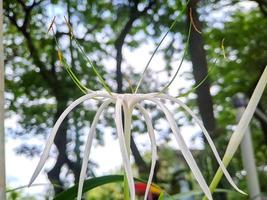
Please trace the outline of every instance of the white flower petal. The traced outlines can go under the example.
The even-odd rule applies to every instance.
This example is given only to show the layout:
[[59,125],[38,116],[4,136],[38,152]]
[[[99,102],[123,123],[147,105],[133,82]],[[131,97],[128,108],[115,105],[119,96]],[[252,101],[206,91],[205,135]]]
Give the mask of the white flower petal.
[[122,122],[122,111],[121,109],[122,105],[122,101],[119,97],[116,102],[115,111],[115,120],[118,136],[123,163],[125,171],[128,184],[130,192],[131,200],[135,200],[135,192],[134,181],[131,167],[130,163],[130,159],[128,155],[124,134]]
[[43,167],[47,159],[52,145],[56,134],[62,122],[68,114],[73,109],[78,105],[86,100],[96,97],[100,96],[101,97],[108,97],[107,95],[103,95],[92,93],[88,94],[87,94],[79,98],[69,105],[61,115],[56,122],[52,130],[52,131],[47,140],[47,142],[43,152],[41,156],[38,164],[32,176],[28,185],[29,186],[31,185],[38,175]]
[[180,148],[182,153],[192,172],[200,186],[202,190],[208,199],[211,200],[213,199],[211,193],[207,184],[205,180],[202,175],[202,174],[195,161],[192,155],[183,138],[180,132],[172,115],[167,107],[158,100],[157,100],[153,98],[146,98],[149,100],[155,103],[161,108],[165,115],[169,123],[173,133]]
[[130,148],[131,134],[131,130],[132,114],[132,109],[128,107],[126,103],[124,102],[122,102],[123,104],[124,121],[124,133],[126,146],[128,154],[129,156],[130,154],[131,150]]
[[239,189],[234,182],[231,177],[227,170],[222,161],[210,136],[208,132],[201,121],[193,112],[190,108],[181,101],[179,99],[166,95],[161,95],[159,96],[164,96],[164,99],[168,99],[178,104],[182,107],[189,113],[199,126],[204,134],[210,146],[217,161],[229,183],[239,192],[246,195],[246,193]]
[[138,104],[136,105],[144,117],[147,127],[149,136],[151,143],[151,149],[152,153],[151,160],[151,166],[148,180],[146,188],[144,200],[146,200],[149,192],[152,180],[154,173],[157,157],[157,151],[156,140],[152,123],[152,121],[148,113],[141,105]]
[[100,106],[97,112],[94,117],[90,130],[90,131],[87,137],[87,141],[86,142],[84,155],[81,169],[79,181],[78,187],[78,191],[77,200],[80,200],[82,197],[82,193],[83,185],[86,175],[86,171],[88,162],[93,139],[95,135],[97,123],[101,114],[106,107],[114,100],[107,100]]

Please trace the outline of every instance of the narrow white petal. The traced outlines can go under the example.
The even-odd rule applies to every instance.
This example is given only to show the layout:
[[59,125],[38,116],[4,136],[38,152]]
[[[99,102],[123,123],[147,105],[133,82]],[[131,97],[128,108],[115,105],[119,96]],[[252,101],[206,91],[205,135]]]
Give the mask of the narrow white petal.
[[82,198],[82,194],[83,184],[86,177],[86,171],[88,162],[93,139],[95,136],[96,129],[97,123],[101,114],[103,111],[113,100],[107,100],[100,106],[97,112],[94,117],[89,133],[87,137],[87,141],[86,142],[84,155],[80,175],[78,187],[78,191],[77,200],[79,200]]
[[115,120],[117,131],[120,147],[122,157],[124,168],[126,175],[127,180],[130,192],[131,200],[135,200],[135,192],[134,181],[131,167],[130,162],[130,157],[128,156],[127,147],[126,147],[124,134],[122,122],[122,111],[121,109],[122,105],[122,101],[123,100],[119,99],[116,101],[115,112]]
[[157,157],[157,151],[156,140],[152,123],[152,121],[148,113],[141,105],[138,104],[136,105],[144,117],[147,127],[149,136],[151,143],[151,153],[152,151],[151,160],[151,166],[148,180],[146,188],[144,200],[146,200],[149,192],[150,188],[154,173]]
[[56,134],[62,122],[68,114],[73,109],[78,105],[86,100],[99,96],[104,97],[106,97],[106,95],[101,95],[95,94],[89,93],[91,94],[87,94],[79,98],[69,105],[61,115],[56,122],[52,130],[52,131],[47,140],[47,142],[43,152],[41,156],[38,164],[32,176],[28,185],[30,186],[36,178],[40,172],[44,165],[47,159],[52,145]]
[[129,156],[130,154],[131,150],[130,148],[131,134],[131,130],[132,114],[132,109],[128,107],[126,103],[124,101],[123,103],[124,120],[124,132],[125,142],[128,154]]
[[223,163],[220,157],[212,140],[208,132],[201,121],[188,106],[178,99],[167,95],[163,95],[164,97],[165,98],[170,100],[178,104],[182,107],[189,113],[199,126],[204,134],[210,146],[217,161],[229,183],[239,192],[243,194],[247,194],[246,193],[239,189],[234,182],[231,177]]
[[173,133],[180,148],[182,153],[192,172],[200,186],[202,190],[208,199],[211,200],[213,199],[211,193],[207,184],[205,180],[192,155],[183,138],[180,132],[172,115],[166,106],[163,104],[158,100],[151,98],[149,98],[147,99],[155,103],[161,108],[165,115],[169,123]]

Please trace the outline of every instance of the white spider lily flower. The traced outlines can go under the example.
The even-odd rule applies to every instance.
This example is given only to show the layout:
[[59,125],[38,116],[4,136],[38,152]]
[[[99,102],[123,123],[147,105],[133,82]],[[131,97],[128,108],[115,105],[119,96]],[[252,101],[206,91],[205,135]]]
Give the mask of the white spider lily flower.
[[[183,107],[197,122],[205,134],[218,162],[231,185],[236,189],[241,192],[234,183],[221,161],[215,147],[206,130],[200,121],[187,106],[175,98],[168,95],[158,94],[153,93],[149,94],[116,94],[114,93],[110,95],[104,92],[92,92],[79,98],[70,105],[60,116],[52,130],[52,132],[49,137],[43,153],[29,184],[30,186],[40,172],[44,164],[47,159],[52,145],[57,131],[61,123],[72,109],[86,100],[94,98],[102,97],[105,101],[100,107],[97,112],[94,119],[86,142],[84,155],[80,177],[78,191],[78,200],[81,200],[83,184],[86,175],[86,170],[92,144],[95,133],[95,129],[100,115],[104,109],[112,103],[115,103],[115,121],[120,147],[125,172],[130,192],[130,196],[131,200],[135,200],[135,193],[134,180],[130,162],[130,144],[129,140],[131,132],[130,128],[131,124],[132,111],[136,105],[144,117],[147,127],[152,149],[152,158],[151,167],[145,194],[145,198],[147,197],[150,187],[157,158],[156,149],[156,141],[151,119],[146,111],[139,103],[144,100],[148,100],[157,104],[164,113],[169,123],[178,144],[181,149],[182,153],[198,183],[209,200],[212,200],[211,193],[193,157],[182,136],[170,111],[160,100],[163,99],[168,99]],[[123,108],[125,122],[125,126],[123,129],[122,108]]]
[[[231,185],[239,192],[245,194],[235,184],[225,167],[219,155],[213,142],[204,126],[199,118],[195,115],[191,109],[178,99],[166,94],[151,93],[147,94],[121,94],[101,92],[91,92],[79,98],[69,105],[65,111],[61,115],[54,126],[46,144],[44,151],[30,181],[29,186],[31,185],[40,172],[47,159],[57,131],[61,123],[72,109],[86,100],[93,99],[105,102],[100,107],[97,112],[92,123],[90,131],[86,141],[85,150],[80,177],[78,191],[78,200],[80,200],[82,195],[83,183],[86,176],[86,170],[92,144],[92,141],[95,135],[95,129],[102,111],[112,103],[115,104],[115,121],[123,164],[126,177],[130,193],[130,199],[135,200],[135,191],[133,174],[130,162],[130,143],[131,127],[132,111],[137,107],[143,116],[146,124],[151,144],[151,166],[145,196],[145,200],[148,194],[152,180],[157,157],[156,141],[151,119],[148,113],[140,104],[142,101],[146,100],[155,103],[164,113],[183,155],[193,174],[207,198],[211,200],[213,199],[209,188],[189,149],[186,144],[182,135],[171,112],[164,104],[161,100],[168,100],[177,104],[185,110],[196,122],[203,132],[208,142],[223,173]],[[259,81],[261,84],[260,90],[258,85],[252,97],[255,103],[259,101],[259,97],[255,97],[256,93],[261,97],[266,81]],[[248,108],[251,113],[245,115],[245,120],[240,119],[242,124],[247,123],[251,120],[255,108],[249,104]],[[231,146],[238,145],[240,138],[238,138],[238,142],[234,143],[231,138]],[[267,80],[267,70],[265,70],[263,75]],[[241,128],[239,130],[242,132],[245,127],[241,124]],[[122,116],[122,111],[124,115],[124,123]],[[238,147],[234,146],[233,149]]]

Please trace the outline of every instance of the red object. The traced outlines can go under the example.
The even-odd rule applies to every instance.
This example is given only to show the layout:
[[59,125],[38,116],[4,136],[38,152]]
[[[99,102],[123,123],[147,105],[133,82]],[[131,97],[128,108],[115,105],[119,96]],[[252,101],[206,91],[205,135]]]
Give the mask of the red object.
[[[144,196],[145,194],[147,184],[146,183],[139,182],[135,183],[135,185],[136,195],[140,196]],[[150,188],[148,198],[149,200],[152,199],[150,200],[155,199],[157,199],[157,196],[158,198],[161,192],[160,188],[159,188],[155,186],[151,185]]]

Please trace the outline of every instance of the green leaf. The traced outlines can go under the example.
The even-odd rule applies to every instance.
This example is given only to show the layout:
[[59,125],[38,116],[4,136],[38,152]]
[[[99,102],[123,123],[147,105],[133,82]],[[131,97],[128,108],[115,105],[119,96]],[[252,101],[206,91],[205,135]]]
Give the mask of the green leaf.
[[164,192],[161,192],[160,196],[159,196],[158,200],[164,200],[164,195],[165,197]]
[[[121,182],[124,180],[124,176],[122,175],[108,175],[106,176],[98,177],[89,179],[84,182],[83,193],[84,193],[93,189],[97,187],[101,186],[105,184],[117,182]],[[79,185],[76,185],[59,194],[53,199],[55,200],[73,200],[77,196],[78,186]]]
[[[83,193],[87,192],[95,188],[109,183],[122,182],[124,179],[124,175],[108,175],[106,176],[97,177],[95,178],[91,178],[85,181],[83,187]],[[54,199],[55,200],[72,200],[76,198],[78,191],[78,184],[77,184],[72,187],[68,189],[57,195]],[[140,182],[146,183],[146,181],[138,178],[134,178],[135,181]],[[158,187],[160,187],[156,185],[154,183],[153,185]],[[165,191],[163,192],[167,195],[168,195]],[[162,188],[161,190],[163,191]]]
[[51,0],[52,5],[53,4],[57,4],[58,2],[58,0]]

